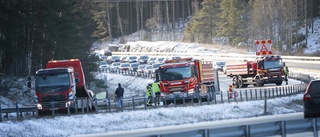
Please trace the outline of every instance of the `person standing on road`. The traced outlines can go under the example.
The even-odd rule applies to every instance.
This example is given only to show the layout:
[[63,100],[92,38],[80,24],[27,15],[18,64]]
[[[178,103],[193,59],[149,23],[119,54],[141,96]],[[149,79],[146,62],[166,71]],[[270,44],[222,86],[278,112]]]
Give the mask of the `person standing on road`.
[[154,94],[155,92],[156,100],[159,107],[160,102],[160,98],[161,92],[159,87],[159,83],[158,85],[157,81],[153,81],[155,82],[152,84],[152,89]]
[[284,70],[285,77],[286,85],[288,85],[288,77],[289,71],[287,65]]
[[121,108],[122,106],[122,101],[124,90],[123,88],[122,88],[120,83],[118,83],[118,87],[115,92],[116,98],[118,103],[118,107]]
[[146,103],[147,106],[152,106],[152,94],[153,96],[152,89],[152,83],[149,83],[146,88],[146,95],[148,98],[147,102]]

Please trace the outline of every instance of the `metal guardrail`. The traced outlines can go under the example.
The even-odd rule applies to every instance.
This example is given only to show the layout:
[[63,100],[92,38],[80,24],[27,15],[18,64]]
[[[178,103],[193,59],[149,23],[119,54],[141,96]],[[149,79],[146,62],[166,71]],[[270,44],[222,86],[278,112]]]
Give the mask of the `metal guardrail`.
[[[148,129],[143,129],[128,131],[120,131],[105,133],[98,134],[94,134],[74,135],[80,137],[84,136],[103,137],[120,137],[129,135],[133,137],[143,136],[144,137],[174,137],[178,136],[199,137],[249,137],[272,136],[280,136],[285,137],[294,134],[304,132],[303,136],[311,136],[318,137],[318,130],[320,125],[319,118],[307,119],[302,119],[297,117],[289,119],[286,117],[291,117],[298,114],[287,114],[283,115],[277,115],[277,117],[269,116],[243,119],[239,119],[231,121],[220,121],[205,123],[197,123],[190,125],[183,125],[177,126],[163,127]],[[284,120],[278,120],[282,118]],[[265,122],[269,120],[271,122]]]

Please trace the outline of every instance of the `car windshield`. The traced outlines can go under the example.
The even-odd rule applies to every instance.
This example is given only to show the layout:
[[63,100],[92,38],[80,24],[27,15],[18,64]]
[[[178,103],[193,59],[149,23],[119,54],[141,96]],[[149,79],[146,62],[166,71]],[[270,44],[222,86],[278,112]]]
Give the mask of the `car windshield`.
[[135,56],[130,56],[129,58],[130,60],[135,59],[137,59],[137,57]]
[[123,63],[119,66],[124,67],[129,67],[130,64],[128,63]]
[[112,59],[120,59],[120,56],[112,56]]
[[69,89],[70,87],[70,83],[69,74],[67,73],[60,73],[56,74],[46,74],[36,75],[36,92],[45,93],[62,92],[63,92]]
[[140,59],[148,59],[148,56],[140,56]]
[[265,69],[276,68],[280,68],[284,65],[281,64],[283,64],[281,60],[272,60],[270,61],[265,61],[264,63],[264,67]]
[[139,65],[138,68],[140,68],[140,69],[145,67],[145,65]]
[[161,61],[162,61],[166,58],[159,58],[156,60]]
[[129,66],[133,67],[138,67],[140,65],[138,63],[134,63]]
[[152,66],[153,68],[157,68],[161,65],[163,64],[153,64]]
[[156,60],[156,58],[154,57],[148,59],[151,61]]
[[116,62],[118,63],[113,63],[112,66],[120,66],[120,62]]
[[148,65],[144,67],[146,68],[144,69],[150,69],[154,68],[150,65]]
[[223,66],[227,63],[223,62],[216,62],[216,64],[220,66]]
[[164,68],[160,69],[159,68],[160,80],[183,80],[185,78],[190,78],[191,76],[191,67],[189,66],[186,66],[182,67],[168,68]]

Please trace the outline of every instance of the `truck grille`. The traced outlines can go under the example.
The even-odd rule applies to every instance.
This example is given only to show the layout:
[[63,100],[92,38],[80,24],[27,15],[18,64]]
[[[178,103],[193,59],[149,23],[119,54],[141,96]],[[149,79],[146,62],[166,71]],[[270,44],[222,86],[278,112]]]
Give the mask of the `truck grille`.
[[60,94],[58,95],[54,95],[42,96],[42,101],[44,102],[59,101],[65,101],[66,99],[65,95],[64,94]]

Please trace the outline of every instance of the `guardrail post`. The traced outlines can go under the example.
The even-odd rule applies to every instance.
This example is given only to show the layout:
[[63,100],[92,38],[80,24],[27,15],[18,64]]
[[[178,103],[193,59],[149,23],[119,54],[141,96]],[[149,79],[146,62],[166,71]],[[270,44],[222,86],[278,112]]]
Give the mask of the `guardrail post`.
[[84,102],[82,97],[81,99],[81,105],[82,115],[84,112]]
[[258,100],[257,89],[255,89],[255,94],[256,100]]
[[174,94],[174,107],[176,107],[176,94]]
[[185,96],[183,94],[183,106],[185,106]]
[[230,94],[231,94],[227,89],[227,98],[229,104],[230,102]]
[[0,106],[0,122],[2,122],[2,112],[1,103]]
[[123,112],[124,105],[123,104],[123,97],[121,97],[120,104],[121,108],[121,112]]
[[[207,103],[209,106],[210,102],[209,104],[210,98],[210,92],[207,92]],[[209,89],[209,91],[210,91],[210,90]]]
[[67,113],[69,117],[70,115],[70,105],[71,104],[67,103]]
[[[90,110],[89,105],[89,98],[86,98],[86,110],[88,114],[89,112],[89,108]],[[91,102],[91,101],[90,100],[90,102]]]
[[250,125],[246,125],[245,129],[246,128],[245,133],[246,135],[244,136],[249,137],[250,137],[250,133],[251,135],[250,130]]
[[[36,113],[35,111],[36,115],[35,113],[37,119],[39,117],[39,113],[38,106],[36,104],[35,107]],[[0,114],[1,114],[1,113],[0,112]]]
[[248,91],[246,89],[245,91],[246,101],[248,101],[248,94],[247,96]]
[[98,110],[97,99],[95,99],[95,108],[97,114],[98,112]]
[[317,122],[317,118],[313,118],[313,131],[314,137],[318,137],[318,129]]
[[220,93],[221,99],[222,104],[223,102],[223,91],[219,91],[222,93]]
[[[264,89],[264,96],[265,96],[265,100],[264,100],[264,115],[267,115],[267,90],[266,89]],[[260,91],[261,91],[261,90]],[[261,92],[260,92],[261,93]]]
[[242,102],[243,101],[242,96],[242,91],[240,89],[240,101]]
[[16,109],[17,113],[16,111],[17,117],[17,121],[19,118],[19,109],[17,101],[16,104]]
[[108,100],[108,105],[109,113],[111,113],[111,102],[109,98]]
[[132,96],[132,100],[133,110],[135,110],[135,103],[134,96]]
[[[260,95],[260,99],[263,99],[262,94],[262,89],[259,90]],[[266,96],[266,94],[263,95]]]
[[281,135],[282,137],[286,137],[286,121],[281,121]]
[[56,115],[53,113],[55,113],[54,110],[54,103],[55,102],[51,101],[51,106],[52,116]]

